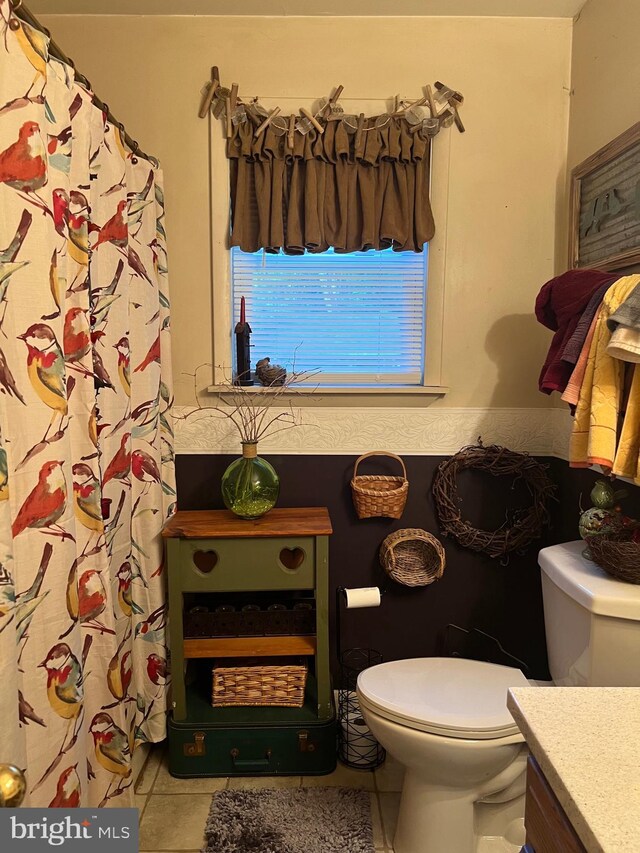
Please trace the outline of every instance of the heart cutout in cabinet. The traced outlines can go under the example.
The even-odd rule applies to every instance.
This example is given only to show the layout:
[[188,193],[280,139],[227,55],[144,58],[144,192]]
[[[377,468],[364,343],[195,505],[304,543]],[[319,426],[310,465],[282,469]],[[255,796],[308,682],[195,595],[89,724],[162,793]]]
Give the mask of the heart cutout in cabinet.
[[287,569],[293,571],[298,569],[304,561],[305,557],[305,553],[299,546],[294,548],[282,548],[279,554],[279,558],[282,565]]
[[207,574],[211,572],[215,567],[218,561],[218,556],[215,551],[209,550],[211,551],[196,551],[193,555],[193,562],[200,572]]

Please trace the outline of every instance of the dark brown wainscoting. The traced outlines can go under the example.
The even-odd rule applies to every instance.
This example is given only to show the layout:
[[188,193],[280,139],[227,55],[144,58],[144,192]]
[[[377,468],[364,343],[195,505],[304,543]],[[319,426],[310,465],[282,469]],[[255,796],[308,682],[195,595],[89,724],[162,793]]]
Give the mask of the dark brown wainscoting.
[[[552,506],[553,524],[542,540],[522,555],[512,555],[507,565],[458,546],[453,540],[443,539],[448,560],[443,579],[426,588],[408,589],[386,580],[378,562],[378,547],[387,534],[401,527],[422,527],[437,534],[438,528],[431,493],[431,482],[441,457],[405,456],[410,484],[408,502],[401,520],[378,519],[359,521],[352,506],[349,484],[354,459],[347,456],[312,455],[308,456],[268,456],[281,478],[280,506],[324,505],[329,508],[334,530],[330,543],[331,587],[381,585],[385,591],[381,608],[349,611],[343,620],[343,647],[359,646],[376,648],[388,659],[441,654],[448,624],[478,629],[496,637],[508,652],[527,663],[533,678],[548,678],[543,614],[537,552],[542,546],[576,538],[579,494],[583,491],[585,507],[589,505],[588,494],[596,475],[588,471],[571,471],[566,463],[556,459],[544,459],[558,488],[558,502]],[[221,508],[220,477],[233,457],[213,455],[181,455],[177,457],[178,505],[183,510]],[[460,486],[465,514],[478,526],[496,526],[503,520],[506,492],[510,485],[485,475],[469,473]],[[527,501],[527,494],[516,488],[509,496],[510,503]],[[640,505],[640,490],[632,489],[636,494],[632,500]],[[631,501],[624,504],[631,512]]]
[[[515,554],[504,564],[460,547],[453,540],[443,539],[448,561],[443,578],[427,588],[408,589],[386,580],[378,562],[378,547],[387,534],[401,527],[421,527],[438,534],[438,528],[431,492],[432,479],[441,457],[405,456],[410,484],[407,505],[401,520],[372,519],[359,521],[353,508],[349,484],[354,459],[343,455],[272,455],[267,457],[277,470],[281,480],[280,506],[328,506],[334,529],[330,542],[330,571],[332,591],[337,587],[383,586],[384,594],[381,608],[349,611],[343,620],[343,647],[370,647],[379,650],[386,660],[441,654],[448,624],[478,629],[496,637],[507,651],[528,664],[532,678],[548,678],[544,623],[537,552],[543,546],[577,538],[580,495],[585,508],[589,506],[589,491],[598,475],[588,470],[571,470],[563,460],[543,458],[558,489],[558,501],[551,506],[552,525],[541,540],[522,555]],[[181,510],[222,508],[219,483],[223,472],[233,457],[216,455],[181,455],[177,456],[178,504]],[[477,526],[497,526],[504,517],[504,506],[510,484],[468,471],[460,486],[465,514]],[[624,503],[626,513],[640,515],[640,489],[629,486],[630,496]],[[527,494],[517,488],[508,497],[511,504],[527,501]]]

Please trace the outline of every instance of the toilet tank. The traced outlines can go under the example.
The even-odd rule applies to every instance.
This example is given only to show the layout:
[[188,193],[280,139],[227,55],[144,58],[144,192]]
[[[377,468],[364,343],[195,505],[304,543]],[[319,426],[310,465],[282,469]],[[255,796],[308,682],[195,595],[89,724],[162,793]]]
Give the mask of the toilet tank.
[[550,671],[554,684],[562,686],[640,686],[640,586],[617,581],[595,564],[581,556],[587,544],[581,540],[547,547],[539,552],[539,564],[541,569],[546,638]]

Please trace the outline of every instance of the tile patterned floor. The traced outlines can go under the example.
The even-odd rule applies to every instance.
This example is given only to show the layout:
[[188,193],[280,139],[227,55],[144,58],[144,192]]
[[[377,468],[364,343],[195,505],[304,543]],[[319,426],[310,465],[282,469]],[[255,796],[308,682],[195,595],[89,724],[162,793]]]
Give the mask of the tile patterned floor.
[[136,786],[136,805],[140,810],[140,851],[147,853],[194,853],[200,851],[203,839],[200,834],[204,826],[209,809],[212,793],[226,788],[243,789],[274,787],[288,787],[333,786],[361,788],[370,792],[375,850],[384,853],[393,853],[392,843],[397,817],[403,773],[401,766],[388,756],[384,765],[373,773],[364,773],[340,765],[332,775],[317,777],[219,778],[180,780],[170,777],[163,750],[160,746],[151,753]]

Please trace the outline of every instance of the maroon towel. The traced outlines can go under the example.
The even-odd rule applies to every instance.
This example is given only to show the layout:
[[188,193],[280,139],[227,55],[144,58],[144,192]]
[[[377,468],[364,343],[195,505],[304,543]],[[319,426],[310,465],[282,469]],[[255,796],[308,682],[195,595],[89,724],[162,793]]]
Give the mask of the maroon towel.
[[536,300],[535,311],[538,321],[555,333],[539,378],[539,387],[542,392],[549,394],[554,390],[564,392],[573,368],[571,364],[562,361],[562,354],[593,294],[603,285],[613,283],[620,275],[588,269],[573,269],[553,278],[542,287]]

